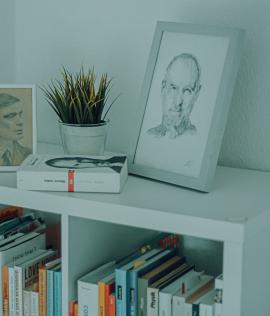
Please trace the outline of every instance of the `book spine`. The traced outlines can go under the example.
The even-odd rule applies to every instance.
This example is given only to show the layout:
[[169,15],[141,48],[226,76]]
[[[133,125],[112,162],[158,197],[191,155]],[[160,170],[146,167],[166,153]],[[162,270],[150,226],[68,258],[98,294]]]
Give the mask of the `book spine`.
[[16,266],[14,267],[15,281],[15,315],[18,316],[23,316],[23,279],[22,268]]
[[147,290],[147,316],[159,316],[159,290],[157,289],[148,287]]
[[38,284],[39,300],[39,316],[46,316],[46,269],[44,268],[39,268],[39,280]]
[[185,309],[184,310],[185,306],[185,299],[182,297],[173,296],[172,307],[172,316],[183,315],[184,315]]
[[39,296],[38,292],[32,291],[31,294],[31,316],[39,316]]
[[116,287],[115,292],[116,290],[116,312],[117,316],[126,316],[127,314],[127,304],[128,300],[127,293],[127,271],[116,269],[116,274],[115,272],[116,278]]
[[116,316],[116,299],[115,294],[112,293],[109,297],[109,303],[108,316]]
[[13,267],[9,267],[8,269],[9,281],[9,316],[15,316],[15,278],[14,271]]
[[222,303],[214,303],[214,316],[222,316]]
[[99,282],[98,285],[98,316],[105,316],[105,283],[103,282]]
[[98,286],[95,284],[87,283],[79,280],[78,283],[78,310],[79,316],[98,316]]
[[200,305],[198,304],[193,304],[192,307],[192,316],[199,316],[200,310]]
[[137,274],[135,271],[131,270],[130,272],[129,270],[129,285],[128,289],[129,295],[129,315],[132,316],[137,316],[137,288],[136,284],[137,280]]
[[188,303],[185,303],[184,311],[185,310],[184,316],[192,316],[192,308],[193,308],[192,304]]
[[172,295],[168,293],[160,292],[159,295],[159,314],[163,316],[171,316],[172,314]]
[[108,316],[109,314],[110,297],[110,295],[114,292],[115,288],[115,283],[110,283],[112,284],[106,284],[105,287],[105,316]]
[[75,300],[73,300],[69,302],[69,316],[74,316],[74,311],[75,313],[74,308],[75,310],[75,304],[78,302]]
[[141,316],[147,316],[147,292],[148,280],[142,279],[144,278],[139,278],[138,281],[138,315]]
[[47,270],[47,285],[46,289],[47,293],[47,306],[46,308],[47,312],[47,316],[54,316],[54,281],[53,283],[54,275],[54,271],[50,270]]
[[61,271],[54,271],[54,275],[53,273],[54,279],[53,278],[54,285],[54,311],[53,316],[62,316],[62,275]]
[[212,316],[214,315],[214,311],[213,307],[214,305],[199,304],[199,314],[197,315],[204,316]]
[[9,316],[9,280],[8,267],[6,266],[5,265],[2,269],[2,297],[3,305],[2,303],[3,309],[3,316]]
[[24,290],[23,293],[23,315],[31,315],[31,292],[27,290]]
[[222,316],[222,311],[223,293],[223,276],[221,275],[215,279],[215,289],[214,306],[214,316]]
[[78,312],[78,303],[75,303],[74,308],[74,316],[78,316],[79,315]]

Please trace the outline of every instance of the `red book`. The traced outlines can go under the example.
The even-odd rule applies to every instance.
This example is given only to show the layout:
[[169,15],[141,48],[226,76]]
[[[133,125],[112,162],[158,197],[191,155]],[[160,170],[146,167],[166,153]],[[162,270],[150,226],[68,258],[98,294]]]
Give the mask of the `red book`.
[[110,294],[109,299],[109,303],[108,316],[116,316],[116,304],[115,293],[111,293],[113,294]]
[[115,280],[112,281],[112,282],[105,285],[105,316],[109,316],[110,314],[109,308],[110,304],[110,296],[115,290]]

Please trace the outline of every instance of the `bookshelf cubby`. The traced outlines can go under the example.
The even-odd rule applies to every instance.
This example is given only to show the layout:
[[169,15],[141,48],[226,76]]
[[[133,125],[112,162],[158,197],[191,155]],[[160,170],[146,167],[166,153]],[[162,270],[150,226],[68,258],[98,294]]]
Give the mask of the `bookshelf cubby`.
[[68,302],[76,293],[76,280],[87,271],[107,259],[120,257],[127,253],[140,243],[161,231],[175,233],[182,236],[180,251],[196,264],[197,268],[216,275],[222,271],[224,276],[223,316],[240,316],[267,315],[270,309],[270,302],[268,298],[270,279],[269,267],[270,263],[270,173],[222,167],[218,166],[213,191],[207,194],[137,177],[130,176],[121,194],[64,193],[23,191],[16,188],[16,175],[12,173],[0,173],[0,204],[20,206],[42,212],[49,221],[61,223],[61,238],[63,270],[62,286],[63,316],[68,315]]

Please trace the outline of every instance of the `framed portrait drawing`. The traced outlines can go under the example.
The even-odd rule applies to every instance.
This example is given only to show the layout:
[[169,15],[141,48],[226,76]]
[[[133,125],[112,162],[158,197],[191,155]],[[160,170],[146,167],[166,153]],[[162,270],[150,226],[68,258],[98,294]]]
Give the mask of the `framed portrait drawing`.
[[212,181],[214,177],[217,162],[238,68],[244,39],[244,31],[237,29],[166,22],[158,22],[154,37],[142,89],[141,99],[138,111],[138,117],[133,131],[131,147],[129,151],[129,171],[134,174],[206,192],[210,191]]
[[21,164],[27,156],[36,152],[36,146],[37,142],[36,137],[36,90],[34,85],[0,85],[0,171],[15,171]]

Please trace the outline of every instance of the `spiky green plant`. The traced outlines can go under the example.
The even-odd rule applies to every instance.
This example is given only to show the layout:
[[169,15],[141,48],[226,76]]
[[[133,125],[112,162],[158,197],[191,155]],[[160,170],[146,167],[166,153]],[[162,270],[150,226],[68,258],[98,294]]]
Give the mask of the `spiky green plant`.
[[106,116],[114,102],[115,102],[117,98],[114,99],[107,108],[106,112],[103,116],[104,109],[108,102],[108,95],[110,91],[112,79],[108,79],[108,74],[103,74],[100,79],[97,90],[96,87],[96,76],[94,68],[86,71],[85,72],[83,66],[79,72],[74,75],[69,72],[64,66],[61,72],[62,80],[56,80],[45,86],[41,87],[49,104],[63,123],[84,125],[89,124],[98,124],[105,120]]

